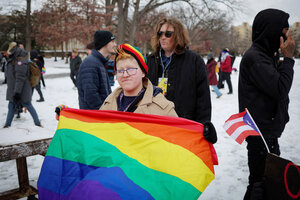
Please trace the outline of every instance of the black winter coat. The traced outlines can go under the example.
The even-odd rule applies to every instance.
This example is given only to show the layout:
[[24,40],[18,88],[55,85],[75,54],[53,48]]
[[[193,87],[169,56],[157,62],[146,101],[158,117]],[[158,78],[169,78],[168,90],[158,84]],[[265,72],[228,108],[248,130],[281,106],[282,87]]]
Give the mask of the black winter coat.
[[[168,81],[166,98],[171,101],[175,103],[175,110],[180,118],[181,117],[196,121],[202,123],[206,122],[211,120],[211,103],[209,87],[207,76],[205,63],[201,57],[197,54],[189,50],[185,50],[184,54],[178,54],[180,55],[173,54],[171,62],[167,73]],[[162,76],[162,66],[160,63],[160,57],[156,54],[151,54],[147,59],[147,64],[149,68],[148,76],[152,83],[157,86],[158,84],[158,78]]]
[[81,58],[80,58],[78,54],[75,58],[71,58],[70,61],[70,67],[71,71],[75,71],[78,70],[82,62]]
[[87,57],[80,66],[77,78],[78,97],[79,101],[79,105],[80,109],[84,109],[97,110],[100,108],[107,96],[111,93],[111,89],[107,72],[105,66],[105,64],[108,60],[102,56],[99,52],[93,49],[92,54]]
[[253,33],[252,37],[253,43],[244,55],[240,64],[240,69],[238,94],[239,100],[239,108],[240,112],[244,111],[246,107],[252,116],[258,127],[262,133],[266,138],[279,138],[286,124],[289,120],[288,109],[289,99],[288,94],[292,85],[294,60],[289,58],[284,58],[283,63],[279,66],[277,61],[274,56],[274,52],[278,50],[280,43],[279,43],[282,30],[286,25],[288,17],[288,14],[278,10],[273,9],[269,9],[268,16],[260,15],[258,14],[253,24]]

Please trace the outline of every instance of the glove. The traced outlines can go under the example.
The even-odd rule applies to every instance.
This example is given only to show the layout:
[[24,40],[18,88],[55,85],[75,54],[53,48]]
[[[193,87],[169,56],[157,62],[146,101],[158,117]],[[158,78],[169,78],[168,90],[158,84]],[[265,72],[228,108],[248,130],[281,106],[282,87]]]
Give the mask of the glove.
[[209,142],[213,144],[217,142],[217,134],[213,124],[210,122],[206,122],[202,125],[204,125],[204,129],[203,134],[204,138]]
[[56,114],[59,116],[60,116],[61,109],[62,111],[64,108],[68,108],[68,106],[66,106],[62,104],[62,105],[57,106],[55,109]]
[[19,93],[15,93],[13,96],[13,102],[16,104],[20,104],[21,102],[21,94]]

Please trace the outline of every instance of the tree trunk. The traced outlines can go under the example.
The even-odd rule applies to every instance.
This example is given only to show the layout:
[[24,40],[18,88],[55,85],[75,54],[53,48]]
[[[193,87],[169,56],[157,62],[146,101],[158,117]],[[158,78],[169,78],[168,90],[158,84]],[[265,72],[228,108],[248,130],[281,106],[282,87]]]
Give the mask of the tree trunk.
[[68,41],[66,41],[66,59],[65,64],[68,64],[69,63],[69,59],[68,52],[69,54],[68,49]]
[[31,48],[31,34],[30,21],[31,5],[31,0],[27,0],[26,18],[26,31],[25,35],[26,43],[26,51],[29,52],[30,52]]
[[65,53],[64,52],[64,42],[61,42],[61,60],[64,60]]
[[127,21],[128,15],[129,0],[125,0],[125,4],[123,8],[124,0],[118,0],[118,12],[119,10],[118,17],[117,34],[117,42],[118,44],[126,42],[125,41],[125,37],[126,29],[125,29]]
[[121,0],[118,0],[118,16],[117,33],[117,43],[120,44],[123,40],[124,42],[124,17],[123,19],[124,14],[123,3],[125,1]]
[[112,13],[114,9],[116,1],[117,0],[106,0],[105,3],[105,13],[106,11],[105,25],[106,27],[110,27],[112,24],[112,15],[113,17]]
[[56,44],[54,47],[54,57],[55,57],[54,61],[56,62],[57,60],[57,55],[56,48]]
[[139,14],[139,8],[140,0],[136,0],[135,6],[133,19],[131,25],[130,24],[129,35],[129,44],[135,45],[134,44],[135,35],[137,27],[137,22],[139,17],[138,12]]
[[145,41],[143,49],[143,54],[146,58],[147,56],[147,43]]

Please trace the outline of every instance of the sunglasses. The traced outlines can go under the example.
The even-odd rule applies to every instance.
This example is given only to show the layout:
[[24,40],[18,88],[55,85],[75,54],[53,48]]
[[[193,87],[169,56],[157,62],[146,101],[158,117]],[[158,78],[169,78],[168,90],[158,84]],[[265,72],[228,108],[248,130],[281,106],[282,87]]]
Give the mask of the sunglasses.
[[160,38],[164,33],[165,37],[170,38],[174,32],[173,31],[169,31],[163,32],[164,31],[159,31],[158,33],[157,31],[157,36]]

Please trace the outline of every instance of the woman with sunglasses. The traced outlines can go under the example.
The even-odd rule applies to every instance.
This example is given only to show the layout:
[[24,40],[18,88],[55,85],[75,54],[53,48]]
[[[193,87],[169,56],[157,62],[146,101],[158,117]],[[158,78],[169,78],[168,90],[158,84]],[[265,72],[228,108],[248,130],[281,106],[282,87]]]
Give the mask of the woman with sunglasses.
[[[174,18],[163,18],[157,23],[154,34],[152,38],[152,48],[154,49],[154,53],[147,58],[147,64],[149,68],[148,76],[152,83],[162,88],[167,99],[174,102],[176,111],[178,116],[199,122],[205,125],[211,129],[214,129],[211,123],[211,103],[209,87],[205,64],[202,58],[197,53],[193,52],[188,49],[189,39],[187,30],[181,22]],[[213,135],[205,137],[210,142],[215,143],[217,139],[214,131],[207,131]]]
[[152,83],[145,76],[148,71],[148,67],[146,64],[146,60],[138,48],[132,46],[128,44],[121,44],[117,52],[115,59],[115,69],[120,87],[118,88],[106,98],[100,110],[115,110],[129,112],[139,113],[160,115],[167,116],[171,116],[178,117],[174,109],[174,104],[166,99],[162,93],[161,89],[157,87],[153,87]]

